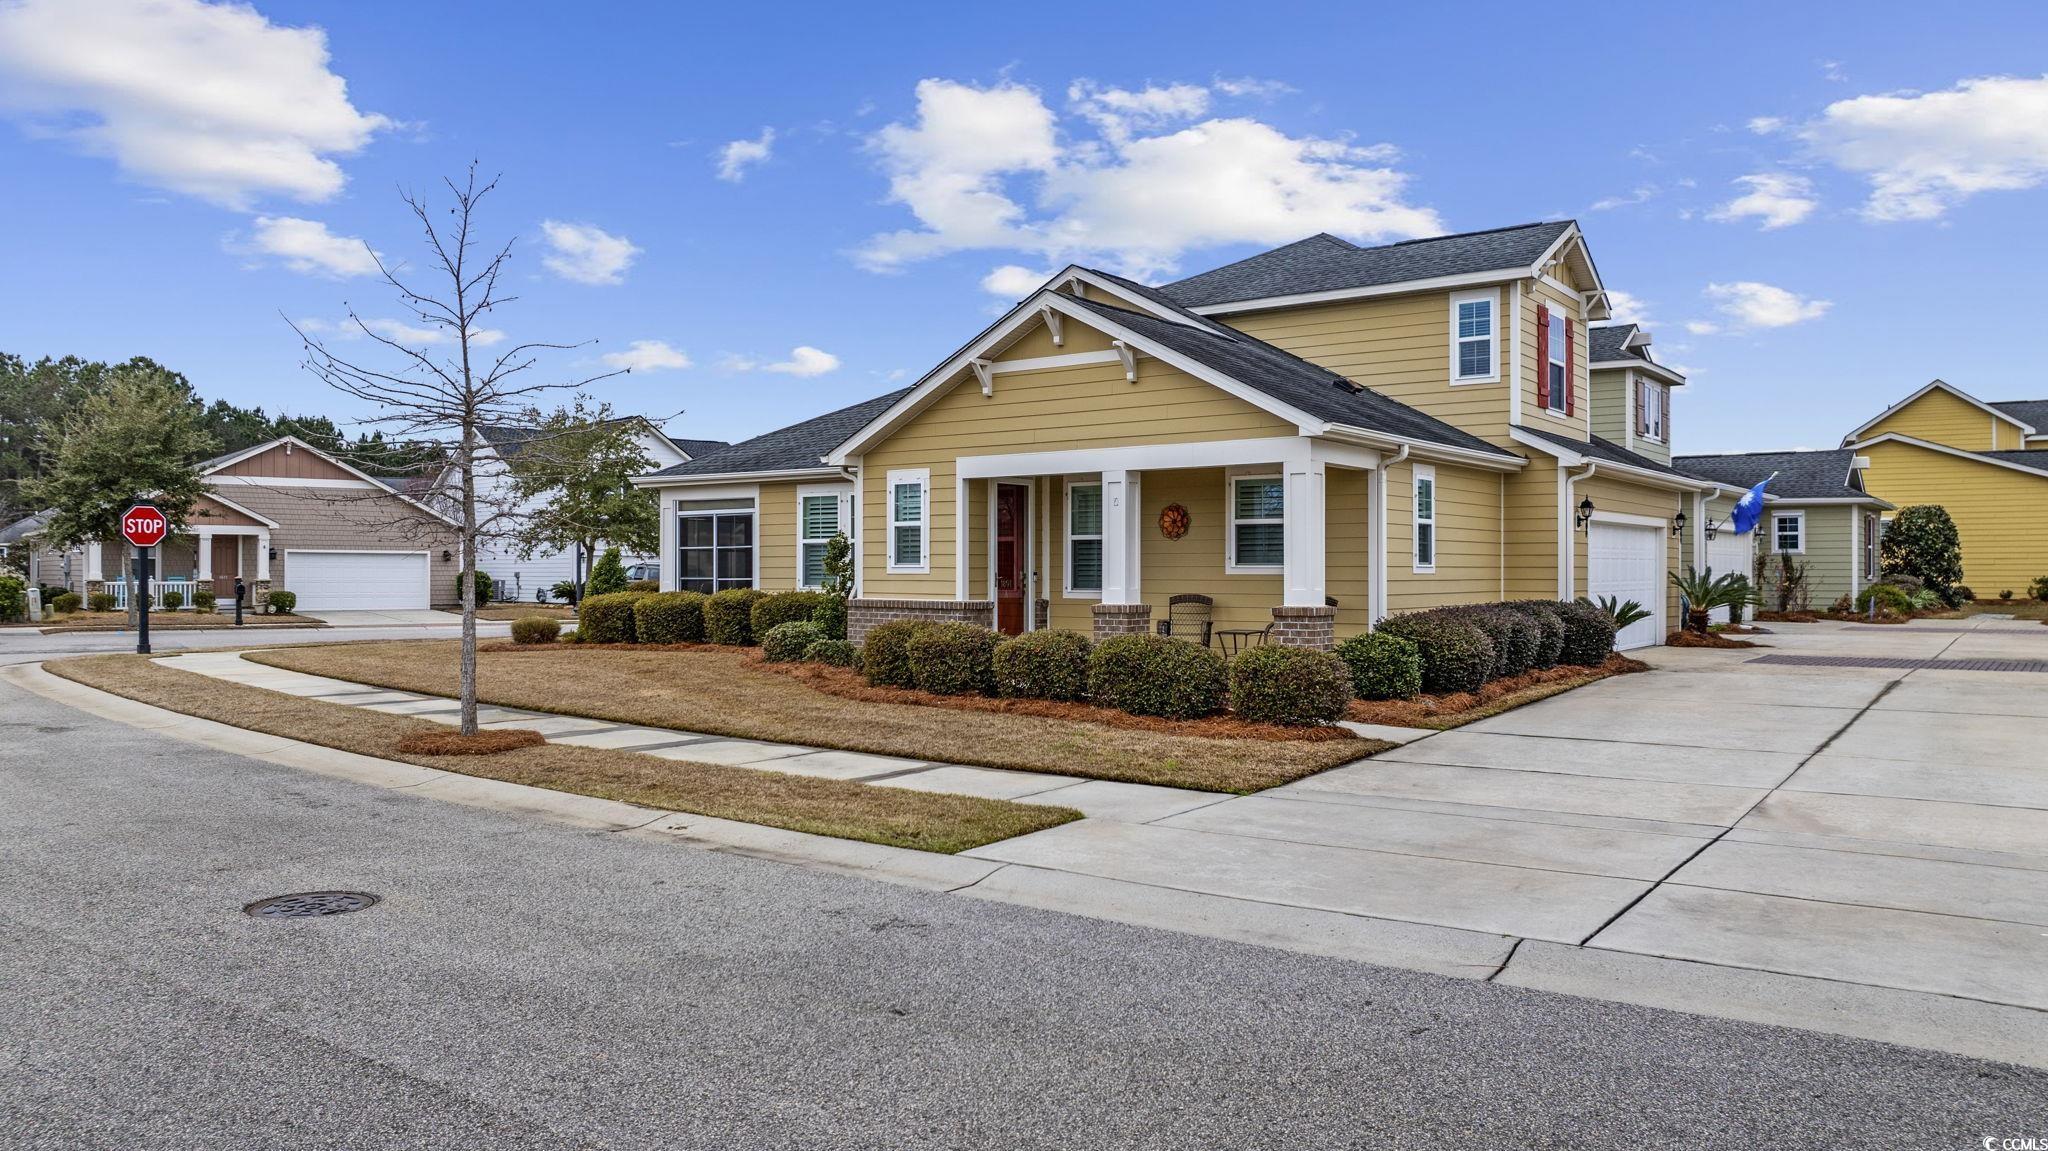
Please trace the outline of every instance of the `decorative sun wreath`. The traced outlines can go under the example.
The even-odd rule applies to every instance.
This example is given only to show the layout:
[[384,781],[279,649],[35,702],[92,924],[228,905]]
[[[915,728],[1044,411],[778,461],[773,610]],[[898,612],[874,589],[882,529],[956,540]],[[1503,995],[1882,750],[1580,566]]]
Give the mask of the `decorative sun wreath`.
[[1176,503],[1164,508],[1160,514],[1159,527],[1162,535],[1169,540],[1177,540],[1183,537],[1189,529],[1191,521],[1190,512],[1183,506]]

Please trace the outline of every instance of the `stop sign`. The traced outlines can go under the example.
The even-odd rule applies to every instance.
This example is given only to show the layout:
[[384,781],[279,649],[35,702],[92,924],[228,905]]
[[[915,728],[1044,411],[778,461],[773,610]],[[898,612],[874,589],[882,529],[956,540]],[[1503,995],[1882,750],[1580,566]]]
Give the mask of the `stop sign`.
[[168,535],[168,521],[164,514],[152,504],[140,503],[129,508],[122,516],[121,525],[122,534],[129,543],[138,548],[154,547],[162,542]]

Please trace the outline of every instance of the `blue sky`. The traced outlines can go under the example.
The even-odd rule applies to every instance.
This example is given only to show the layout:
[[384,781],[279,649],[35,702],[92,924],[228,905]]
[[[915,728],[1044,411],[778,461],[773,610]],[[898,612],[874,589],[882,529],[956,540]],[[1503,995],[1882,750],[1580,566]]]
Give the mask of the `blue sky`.
[[483,222],[489,235],[518,239],[514,303],[495,322],[510,338],[600,342],[548,362],[561,379],[603,369],[605,354],[643,365],[593,390],[620,410],[669,414],[677,435],[740,438],[873,395],[925,370],[986,323],[1003,298],[1069,259],[1166,280],[1324,229],[1367,242],[1567,216],[1581,219],[1606,282],[1651,323],[1659,355],[1694,376],[1673,417],[1681,451],[1820,447],[1936,375],[1988,400],[2043,397],[2034,273],[2048,255],[2048,10],[2034,4],[1656,5],[1544,19],[1526,5],[1460,4],[1453,20],[1431,6],[1122,4],[1076,9],[958,5],[619,5],[0,0],[0,348],[25,355],[152,356],[189,374],[204,395],[297,412],[361,415],[303,371],[286,317],[335,324],[348,306],[381,322],[406,319],[355,244],[416,262],[420,250],[395,188],[427,190],[474,158],[504,181]]

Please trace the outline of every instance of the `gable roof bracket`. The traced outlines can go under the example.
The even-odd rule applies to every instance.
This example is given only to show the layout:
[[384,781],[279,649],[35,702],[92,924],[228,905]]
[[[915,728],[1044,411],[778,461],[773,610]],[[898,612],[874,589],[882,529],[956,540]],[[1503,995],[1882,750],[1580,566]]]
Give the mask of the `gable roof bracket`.
[[992,361],[981,358],[970,359],[969,364],[980,385],[982,393],[985,397],[993,397],[993,380]]
[[1113,348],[1120,357],[1128,383],[1137,383],[1136,352],[1124,341],[1119,339],[1110,341]]
[[1041,305],[1040,312],[1055,347],[1063,347],[1062,325],[1063,316],[1049,305]]

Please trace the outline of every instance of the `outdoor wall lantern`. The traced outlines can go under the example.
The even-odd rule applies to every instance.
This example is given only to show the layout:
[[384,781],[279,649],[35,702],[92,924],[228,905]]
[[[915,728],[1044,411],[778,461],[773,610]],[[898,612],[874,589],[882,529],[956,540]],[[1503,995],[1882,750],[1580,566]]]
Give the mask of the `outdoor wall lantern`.
[[268,557],[272,562],[278,559],[278,550],[274,547],[270,547],[268,550]]
[[1688,518],[1684,510],[1679,510],[1673,518],[1671,528],[1671,535],[1675,538],[1681,536],[1685,528]]
[[451,550],[445,549],[441,553],[440,557],[442,562],[450,562],[453,558]]
[[1585,530],[1596,508],[1590,498],[1583,498],[1578,507],[1574,525],[1581,530]]
[[1718,532],[1718,526],[1714,520],[1710,519],[1704,530],[1706,540],[1711,541],[1716,539]]

